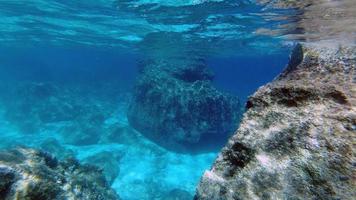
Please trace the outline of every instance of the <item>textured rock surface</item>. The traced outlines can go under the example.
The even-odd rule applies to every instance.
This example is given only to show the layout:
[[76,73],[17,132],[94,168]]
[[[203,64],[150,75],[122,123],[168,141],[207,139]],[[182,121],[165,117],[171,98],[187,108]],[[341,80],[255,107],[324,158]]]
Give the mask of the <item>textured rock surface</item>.
[[203,151],[215,147],[221,143],[221,147],[227,139],[229,133],[234,129],[239,117],[239,101],[235,97],[222,93],[212,86],[213,75],[208,69],[205,63],[200,61],[189,62],[181,61],[172,61],[168,62],[162,61],[157,61],[150,63],[145,63],[141,70],[141,74],[137,83],[131,104],[128,113],[128,118],[131,125],[146,136],[162,146],[172,150],[182,151],[186,150],[191,151]]
[[195,198],[200,200],[229,199],[347,199],[353,199],[356,194],[356,160],[355,156],[356,144],[356,68],[356,50],[351,48],[323,49],[298,45],[293,51],[289,65],[283,73],[272,82],[262,87],[249,99],[246,112],[239,129],[219,155],[211,170],[205,172],[198,187]]
[[13,150],[0,152],[0,199],[9,200],[15,199],[32,200],[60,200],[64,199],[97,200],[110,200],[119,199],[115,192],[108,186],[100,170],[90,166],[80,165],[74,160],[68,160],[64,162],[59,162],[48,154],[30,149],[19,148]]

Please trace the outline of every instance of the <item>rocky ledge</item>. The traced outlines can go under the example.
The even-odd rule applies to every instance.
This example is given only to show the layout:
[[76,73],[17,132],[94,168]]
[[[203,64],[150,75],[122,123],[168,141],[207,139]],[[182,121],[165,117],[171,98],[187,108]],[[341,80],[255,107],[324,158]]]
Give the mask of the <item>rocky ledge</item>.
[[81,165],[76,161],[72,159],[60,162],[50,155],[46,153],[30,149],[22,148],[18,148],[13,150],[5,151],[0,151],[0,200],[7,200],[19,199],[28,200],[63,200],[68,199],[79,200],[118,200],[119,198],[113,190],[108,186],[102,173],[97,168],[86,165]]
[[198,187],[195,199],[199,200],[230,199],[353,199],[356,194],[356,159],[355,155],[356,133],[356,48],[343,48],[333,49],[298,45],[293,52],[289,64],[283,73],[272,82],[260,88],[247,102],[247,111],[242,120],[240,127],[219,155],[212,168],[204,174]]
[[236,127],[240,113],[240,105],[237,97],[221,92],[212,85],[213,75],[209,70],[205,62],[200,60],[166,60],[162,59],[151,62],[145,62],[142,67],[140,75],[136,85],[131,104],[128,111],[128,120],[133,127],[150,139],[162,146],[168,149],[181,152],[198,152],[221,148]]

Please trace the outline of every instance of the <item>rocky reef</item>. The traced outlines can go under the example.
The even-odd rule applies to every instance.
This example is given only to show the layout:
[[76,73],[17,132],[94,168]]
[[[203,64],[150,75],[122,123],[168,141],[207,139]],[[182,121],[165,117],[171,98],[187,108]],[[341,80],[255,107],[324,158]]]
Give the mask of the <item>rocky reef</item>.
[[208,69],[205,62],[201,60],[170,60],[159,59],[143,63],[140,69],[140,75],[137,82],[133,96],[132,102],[128,111],[128,120],[133,127],[150,139],[162,146],[171,150],[182,152],[189,152],[210,150],[224,144],[232,130],[237,126],[240,111],[240,105],[237,98],[219,91],[212,84],[213,76],[212,72]]
[[75,160],[71,159],[61,162],[47,153],[25,148],[19,148],[0,152],[0,199],[9,200],[15,199],[34,200],[60,200],[64,199],[97,200],[115,200],[119,198],[113,190],[109,186],[100,170],[97,168],[86,165],[81,165]]
[[[107,82],[101,87],[102,82],[93,84],[95,85],[51,82],[33,81],[0,82],[0,144],[0,149],[10,149],[19,146],[33,148],[48,152],[59,160],[66,160],[71,157],[77,159],[79,163],[95,166],[101,170],[108,184],[124,199],[193,199],[194,191],[201,174],[213,161],[217,153],[211,152],[204,154],[181,154],[167,150],[149,140],[140,133],[129,126],[126,115],[129,98],[128,94],[118,91],[116,83]],[[50,115],[50,121],[45,117]],[[179,179],[175,179],[176,175],[179,175]],[[94,116],[102,116],[98,119]]]
[[253,95],[249,99],[246,106],[248,110],[244,115],[240,127],[219,155],[211,170],[205,172],[197,189],[195,200],[274,199],[353,199],[356,194],[356,159],[355,155],[356,117],[355,111],[356,99],[356,49],[351,47],[327,48],[311,45],[298,45],[292,52],[290,61],[285,71],[270,83],[262,87]]
[[[45,131],[52,130],[51,132],[60,132],[66,142],[70,144],[81,145],[86,145],[97,144],[105,134],[115,127],[111,127],[104,122],[115,115],[118,107],[119,106],[115,99],[118,95],[111,95],[110,89],[105,90],[106,94],[100,94],[101,89],[97,87],[106,87],[104,86],[89,86],[86,88],[83,86],[62,86],[61,84],[49,82],[23,82],[9,86],[10,89],[1,93],[0,101],[4,106],[4,118],[10,123],[17,128],[20,133],[25,134],[38,134]],[[109,85],[108,88],[115,86]]]

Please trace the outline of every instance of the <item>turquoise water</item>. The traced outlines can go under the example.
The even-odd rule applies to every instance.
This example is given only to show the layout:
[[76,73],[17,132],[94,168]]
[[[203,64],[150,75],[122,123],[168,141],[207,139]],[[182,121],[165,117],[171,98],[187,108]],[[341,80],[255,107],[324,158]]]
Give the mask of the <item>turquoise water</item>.
[[[256,89],[274,78],[284,67],[288,60],[289,53],[294,44],[293,40],[286,40],[284,36],[288,33],[300,33],[294,28],[280,28],[291,23],[292,19],[279,17],[289,13],[295,13],[294,9],[275,9],[259,4],[252,0],[180,0],[170,1],[92,0],[80,1],[46,0],[5,1],[0,2],[0,144],[1,148],[10,148],[18,146],[28,146],[47,151],[62,159],[74,157],[83,163],[93,164],[103,169],[110,184],[124,200],[149,199],[192,199],[198,182],[204,171],[210,168],[221,146],[216,143],[215,150],[199,152],[177,152],[160,145],[160,141],[148,137],[134,128],[126,116],[135,90],[135,85],[140,77],[140,67],[149,61],[154,63],[162,60],[175,67],[189,63],[203,62],[214,74],[213,86],[238,98],[242,107],[236,111],[242,115],[244,102]],[[238,127],[238,119],[233,125]],[[152,106],[158,102],[152,101]]]

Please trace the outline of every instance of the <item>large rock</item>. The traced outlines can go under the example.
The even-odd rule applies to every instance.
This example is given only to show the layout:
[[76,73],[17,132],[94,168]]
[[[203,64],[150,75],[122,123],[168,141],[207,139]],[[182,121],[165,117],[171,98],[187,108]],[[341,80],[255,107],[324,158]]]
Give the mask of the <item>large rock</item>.
[[46,153],[30,149],[20,148],[12,150],[0,152],[0,199],[9,200],[21,199],[24,200],[63,200],[67,199],[80,200],[115,200],[119,198],[114,191],[110,188],[100,170],[94,167],[80,164],[72,159],[62,162],[57,161],[55,158]]
[[171,150],[187,152],[210,150],[214,148],[221,148],[234,128],[238,121],[240,106],[237,98],[221,92],[216,89],[212,84],[213,76],[203,61],[175,61],[157,60],[150,63],[145,63],[141,69],[141,73],[136,85],[131,104],[128,111],[128,119],[131,125],[140,132],[157,143]]
[[355,155],[356,133],[356,67],[356,48],[346,48],[332,49],[298,45],[294,50],[289,64],[285,71],[272,82],[260,88],[247,102],[247,109],[239,129],[219,155],[212,168],[204,174],[198,187],[195,199],[199,200],[230,199],[302,199],[354,199],[356,192],[356,159]]

